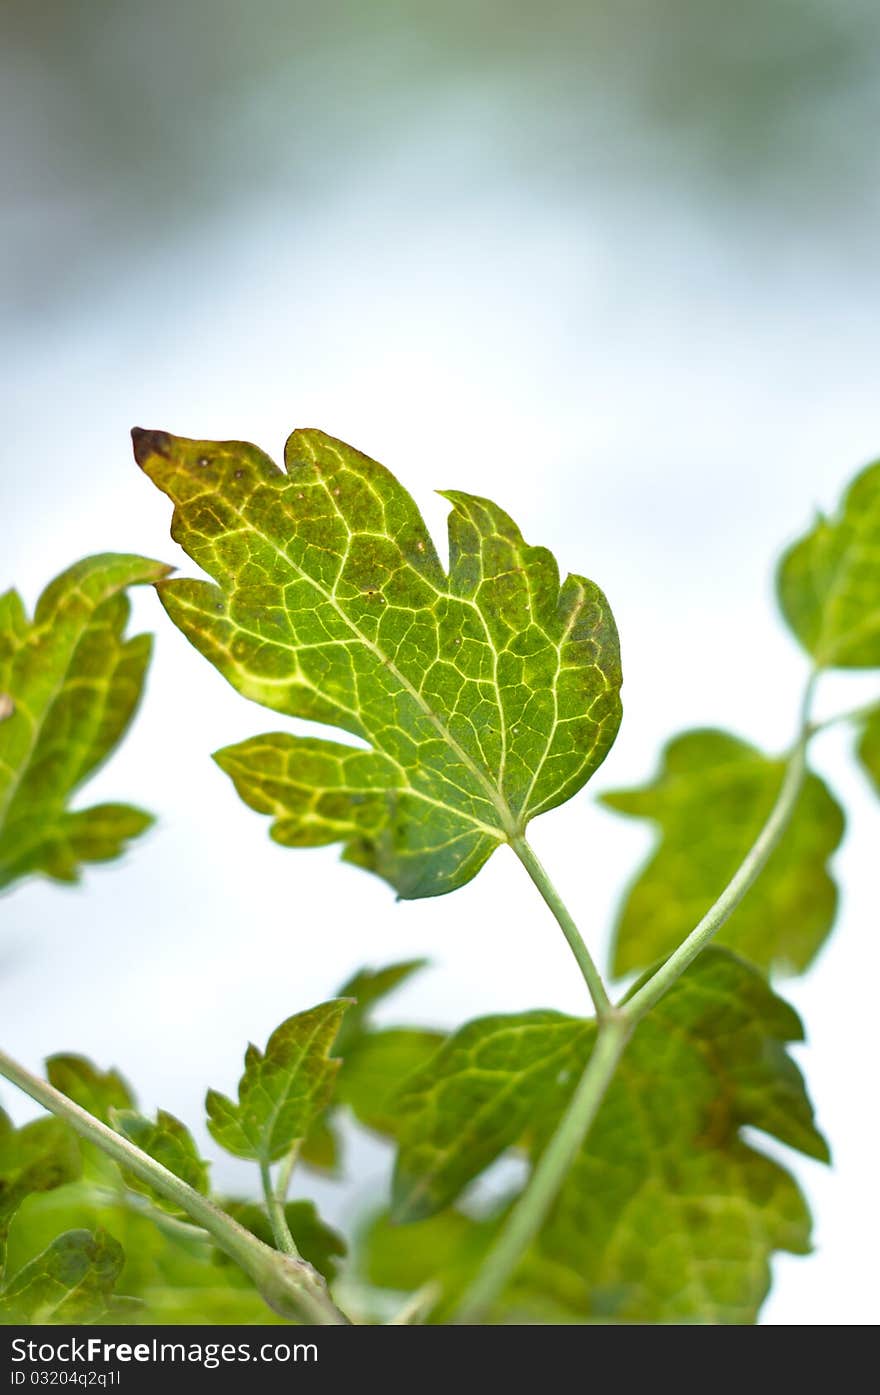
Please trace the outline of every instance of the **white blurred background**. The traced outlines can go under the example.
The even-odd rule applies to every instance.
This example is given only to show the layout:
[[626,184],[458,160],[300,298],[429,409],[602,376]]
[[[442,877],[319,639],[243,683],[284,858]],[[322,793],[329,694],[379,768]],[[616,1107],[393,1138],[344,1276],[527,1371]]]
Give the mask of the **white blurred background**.
[[[169,506],[132,464],[127,433],[133,423],[193,436],[250,438],[277,456],[293,426],[318,425],[380,458],[407,483],[442,542],[445,507],[431,490],[458,486],[494,497],[566,567],[588,573],[608,592],[623,636],[625,726],[594,790],[634,783],[652,772],[662,741],[687,725],[719,724],[777,750],[791,737],[805,664],[773,609],[773,557],[880,447],[878,312],[880,305],[880,13],[870,0],[667,0],[544,0],[355,3],[57,0],[1,5],[0,122],[4,143],[0,590],[15,583],[31,606],[49,576],[94,550],[137,551],[190,567],[168,538]],[[0,1026],[4,1046],[35,1069],[47,1053],[67,1048],[122,1067],[150,1109],[159,1103],[198,1125],[204,1086],[233,1089],[245,1044],[329,993],[358,966],[427,954],[433,965],[383,1010],[384,1019],[453,1025],[476,1013],[545,1005],[581,1011],[585,995],[560,935],[505,849],[456,898],[396,905],[385,885],[338,863],[336,849],[294,854],[269,842],[266,822],[240,804],[209,752],[284,722],[237,697],[169,624],[151,592],[136,597],[136,623],[158,634],[147,702],[126,745],[84,799],[126,798],[158,813],[158,828],[119,865],[89,870],[80,889],[27,884],[0,905]],[[835,937],[808,978],[783,986],[806,1020],[809,1044],[797,1052],[836,1158],[832,1170],[791,1158],[816,1212],[816,1255],[778,1260],[765,1323],[876,1323],[877,1186],[876,1061],[878,812],[838,730],[816,742],[815,761],[846,803],[850,829],[835,864],[844,893]],[[533,826],[533,840],[592,943],[603,952],[619,890],[651,844],[648,831],[596,809],[588,792]],[[388,1159],[379,1145],[351,1149],[349,1186],[309,1185],[329,1215],[347,1220],[381,1192]],[[827,712],[872,696],[877,677],[834,677],[822,693]],[[224,1186],[253,1184],[247,1165],[217,1160],[214,1177]],[[4,1087],[2,1101],[22,1119],[33,1111]]]

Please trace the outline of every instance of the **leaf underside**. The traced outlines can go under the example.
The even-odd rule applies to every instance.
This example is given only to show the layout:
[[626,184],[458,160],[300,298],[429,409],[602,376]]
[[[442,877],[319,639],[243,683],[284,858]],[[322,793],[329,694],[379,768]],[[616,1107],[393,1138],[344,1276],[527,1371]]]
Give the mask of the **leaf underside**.
[[252,444],[189,441],[159,432],[133,432],[137,462],[175,505],[172,536],[214,581],[180,579],[160,583],[160,598],[173,621],[240,693],[280,713],[330,724],[365,742],[369,749],[286,733],[258,737],[220,752],[216,758],[249,806],[273,817],[272,836],[283,845],[303,847],[342,842],[346,860],[384,876],[403,898],[453,891],[474,876],[498,844],[521,832],[530,819],[572,797],[598,768],[615,737],[620,718],[619,640],[607,600],[593,582],[571,575],[562,584],[551,552],[526,545],[511,518],[487,499],[448,491],[450,566],[446,575],[414,501],[385,468],[318,430],[295,431],[286,444],[284,472]]
[[[660,829],[661,841],[626,893],[618,915],[614,933],[613,970],[619,975],[646,968],[672,952],[712,906],[752,846],[775,802],[785,772],[785,760],[769,758],[754,747],[722,731],[706,729],[684,733],[667,744],[657,778],[643,787],[603,794],[602,802],[619,813],[652,820]],[[824,783],[816,774],[808,774],[786,833],[755,885],[715,938],[763,968],[784,973],[801,972],[811,963],[833,926],[838,892],[826,864],[840,843],[844,828],[844,814]]]
[[73,811],[68,801],[105,760],[126,733],[140,698],[151,649],[150,636],[123,637],[130,609],[124,590],[131,585],[157,582],[169,573],[167,567],[140,557],[106,554],[85,559],[56,578],[41,595],[31,622],[15,590],[0,596],[0,891],[22,877],[39,873],[61,881],[76,881],[82,864],[112,860],[153,821],[143,811],[120,803]]
[[780,560],[777,576],[777,592],[783,614],[797,638],[820,667],[857,668],[880,667],[880,461],[863,470],[849,486],[836,517],[819,516],[813,528],[793,545]]
[[[753,1321],[769,1284],[769,1259],[774,1251],[808,1252],[811,1218],[792,1175],[740,1136],[747,1125],[815,1158],[827,1159],[827,1146],[815,1127],[802,1079],[785,1046],[803,1037],[799,1019],[757,972],[725,950],[711,948],[686,974],[637,1029],[585,1146],[581,1149],[519,1278],[520,1294],[531,1273],[540,1305],[555,1300],[580,1321],[744,1323]],[[457,1200],[475,1177],[508,1148],[520,1146],[535,1163],[568,1103],[594,1039],[594,1024],[548,1012],[477,1020],[456,1033],[425,1068],[405,1085],[397,1102],[403,1125],[395,1181],[396,1215],[404,1219],[433,1217]],[[459,1239],[444,1231],[450,1268],[463,1283],[461,1246],[481,1254],[485,1247],[466,1218],[458,1218]],[[495,1317],[509,1316],[510,1292],[501,1302]],[[409,1247],[418,1250],[420,1225],[416,1225]]]

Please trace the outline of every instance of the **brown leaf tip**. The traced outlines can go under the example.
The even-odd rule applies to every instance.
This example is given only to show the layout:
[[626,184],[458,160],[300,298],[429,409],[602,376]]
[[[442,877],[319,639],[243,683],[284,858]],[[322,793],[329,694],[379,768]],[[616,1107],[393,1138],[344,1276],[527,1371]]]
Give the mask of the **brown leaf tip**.
[[170,458],[172,439],[168,433],[156,430],[148,430],[136,427],[131,432],[135,458],[138,464],[143,466],[149,458],[157,455],[166,458]]

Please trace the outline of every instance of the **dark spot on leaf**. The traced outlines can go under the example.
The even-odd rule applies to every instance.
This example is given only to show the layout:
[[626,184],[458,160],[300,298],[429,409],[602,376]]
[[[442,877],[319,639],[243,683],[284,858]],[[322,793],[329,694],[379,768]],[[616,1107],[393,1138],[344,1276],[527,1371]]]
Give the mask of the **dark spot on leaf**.
[[151,456],[158,456],[168,459],[171,453],[172,438],[168,433],[161,431],[133,428],[131,432],[135,458],[138,464],[144,465]]

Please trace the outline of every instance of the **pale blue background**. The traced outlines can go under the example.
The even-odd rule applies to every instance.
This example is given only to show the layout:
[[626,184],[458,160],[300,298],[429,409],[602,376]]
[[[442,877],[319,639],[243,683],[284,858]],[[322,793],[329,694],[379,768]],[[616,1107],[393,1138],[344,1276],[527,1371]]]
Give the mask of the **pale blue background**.
[[[126,436],[132,423],[193,435],[249,437],[277,455],[291,427],[316,424],[376,455],[405,479],[441,539],[445,508],[432,489],[458,486],[495,497],[567,567],[589,573],[608,591],[624,636],[625,728],[595,788],[623,785],[649,774],[664,738],[687,725],[718,723],[778,750],[790,739],[805,664],[773,611],[772,557],[880,446],[878,397],[880,21],[873,3],[614,3],[290,4],[61,4],[3,6],[0,112],[5,148],[0,585],[16,582],[31,604],[49,575],[90,550],[136,550],[188,566],[167,537],[168,506],[132,464]],[[211,749],[284,723],[239,699],[173,630],[149,592],[136,600],[137,622],[159,634],[148,702],[124,751],[88,790],[88,798],[131,798],[160,814],[158,829],[119,867],[90,871],[80,891],[30,884],[0,906],[0,1016],[3,1044],[32,1066],[62,1047],[121,1064],[144,1098],[198,1122],[204,1084],[232,1088],[245,1042],[329,993],[357,965],[427,954],[434,964],[384,1015],[453,1024],[476,1012],[548,1004],[579,1011],[585,998],[563,941],[506,851],[455,899],[397,905],[383,885],[337,863],[334,849],[297,855],[276,848],[207,757]],[[837,936],[810,977],[788,989],[808,1024],[810,1046],[797,1052],[835,1151],[835,1170],[793,1162],[816,1210],[816,1257],[779,1259],[767,1323],[876,1322],[876,1155],[877,812],[839,731],[816,743],[816,761],[848,803],[849,833],[835,864],[845,891]],[[598,810],[587,793],[534,826],[534,840],[594,946],[605,944],[618,890],[651,842],[646,831]],[[382,1149],[364,1145],[350,1156],[355,1178],[342,1199],[313,1188],[332,1215],[354,1215],[385,1175]],[[877,683],[843,676],[828,685],[826,709],[867,698]],[[219,1160],[214,1174],[226,1185],[250,1183],[249,1170]]]

